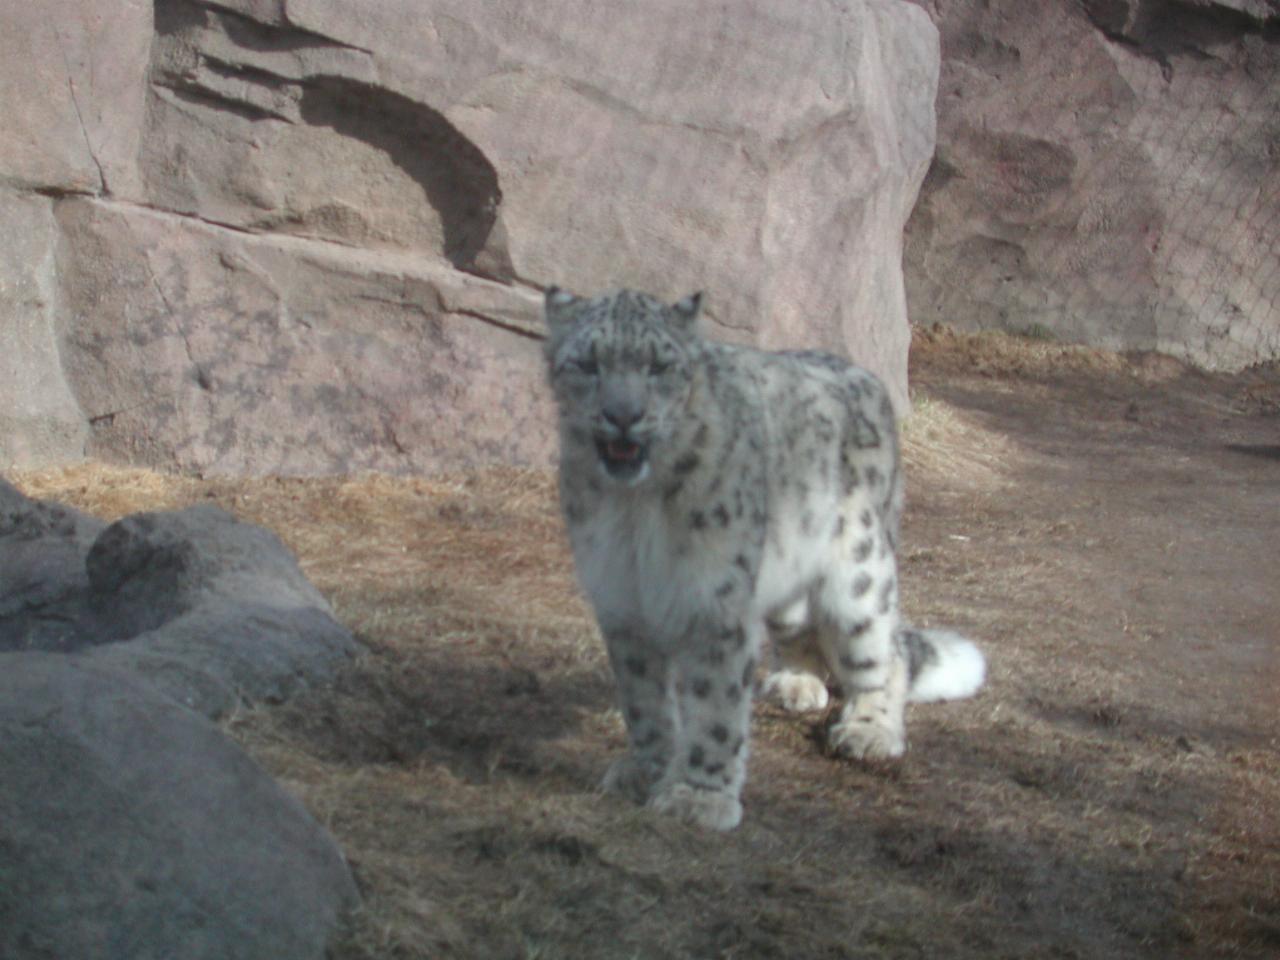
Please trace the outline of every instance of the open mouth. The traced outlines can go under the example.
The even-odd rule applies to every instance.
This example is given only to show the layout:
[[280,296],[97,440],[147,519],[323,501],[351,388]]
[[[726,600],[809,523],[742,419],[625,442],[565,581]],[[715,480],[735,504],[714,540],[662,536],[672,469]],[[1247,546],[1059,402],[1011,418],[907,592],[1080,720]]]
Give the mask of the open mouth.
[[645,446],[632,440],[623,438],[607,439],[597,439],[597,450],[600,460],[606,471],[611,477],[621,480],[634,480],[641,474],[647,463],[647,450]]

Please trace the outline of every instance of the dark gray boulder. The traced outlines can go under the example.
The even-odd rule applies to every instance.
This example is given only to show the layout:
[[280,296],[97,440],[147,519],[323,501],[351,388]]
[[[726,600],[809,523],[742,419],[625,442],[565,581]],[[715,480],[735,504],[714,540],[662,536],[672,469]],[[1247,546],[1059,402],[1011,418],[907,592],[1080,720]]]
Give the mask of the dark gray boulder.
[[59,504],[36,502],[0,479],[0,959],[321,958],[342,914],[357,898],[354,882],[336,845],[300,806],[211,722],[244,701],[280,700],[300,686],[326,681],[359,647],[276,535],[209,505],[133,515],[108,525]]
[[0,480],[0,651],[36,650],[78,653],[86,661],[138,676],[185,705],[213,718],[231,711],[241,699],[278,702],[299,686],[326,680],[359,649],[355,639],[333,617],[327,601],[304,576],[288,548],[271,531],[240,521],[212,504],[175,511],[133,514],[107,526],[63,506],[34,501]]
[[207,504],[176,511],[133,514],[115,522],[99,535],[84,560],[101,628],[118,634],[121,640],[152,630],[208,604],[213,597],[231,599],[238,603],[285,608],[310,607],[328,611],[327,601],[303,575],[291,553],[273,532],[238,520],[220,508]]
[[356,889],[338,847],[302,807],[210,722],[121,672],[82,662],[80,657],[35,652],[0,655],[0,958],[125,960],[320,959],[343,912],[357,901]]
[[111,525],[98,538],[86,557],[91,620],[98,637],[113,641],[95,646],[85,658],[141,676],[174,698],[209,716],[222,716],[241,699],[278,702],[299,686],[328,679],[359,647],[350,633],[333,618],[328,603],[302,573],[288,548],[271,531],[240,521],[211,504],[171,512],[134,514]]
[[80,647],[84,641],[83,621],[88,593],[88,581],[84,558],[105,524],[65,506],[31,500],[0,477],[0,651],[30,649],[64,651]]

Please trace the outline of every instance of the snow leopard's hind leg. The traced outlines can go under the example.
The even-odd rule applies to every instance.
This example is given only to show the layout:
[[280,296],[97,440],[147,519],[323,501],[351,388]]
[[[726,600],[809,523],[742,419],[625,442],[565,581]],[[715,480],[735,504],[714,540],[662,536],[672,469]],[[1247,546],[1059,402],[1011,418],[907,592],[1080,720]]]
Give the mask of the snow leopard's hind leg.
[[908,666],[898,639],[898,590],[895,559],[885,531],[878,528],[870,511],[863,513],[856,531],[835,544],[838,560],[814,594],[814,619],[821,649],[846,698],[840,716],[829,730],[828,745],[834,752],[857,759],[881,759],[901,756],[906,748],[905,713],[909,681]]

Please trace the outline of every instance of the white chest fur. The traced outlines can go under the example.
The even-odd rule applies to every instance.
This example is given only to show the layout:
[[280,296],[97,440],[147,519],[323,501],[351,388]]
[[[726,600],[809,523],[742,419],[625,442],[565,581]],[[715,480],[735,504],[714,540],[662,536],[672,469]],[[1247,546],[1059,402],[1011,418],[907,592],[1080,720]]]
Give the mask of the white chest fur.
[[603,631],[622,630],[640,633],[651,642],[662,645],[678,642],[692,627],[696,619],[706,611],[714,593],[719,565],[692,551],[688,532],[673,525],[655,497],[621,497],[608,499],[584,521],[571,526],[570,533],[579,579],[595,610]]

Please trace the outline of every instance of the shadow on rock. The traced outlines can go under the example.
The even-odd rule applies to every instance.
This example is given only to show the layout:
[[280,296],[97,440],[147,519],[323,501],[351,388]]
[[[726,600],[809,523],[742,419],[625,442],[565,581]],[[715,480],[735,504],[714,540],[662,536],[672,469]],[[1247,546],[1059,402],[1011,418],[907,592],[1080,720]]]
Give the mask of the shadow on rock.
[[329,679],[359,648],[351,634],[333,619],[328,602],[304,576],[291,553],[272,532],[238,520],[214,505],[200,505],[173,512],[134,514],[107,526],[60,505],[35,502],[0,480],[0,653],[21,651],[76,652],[87,662],[114,667],[144,679],[162,692],[209,717],[222,717],[242,699],[278,701],[300,686]]

